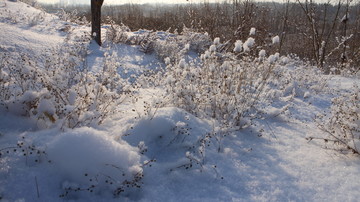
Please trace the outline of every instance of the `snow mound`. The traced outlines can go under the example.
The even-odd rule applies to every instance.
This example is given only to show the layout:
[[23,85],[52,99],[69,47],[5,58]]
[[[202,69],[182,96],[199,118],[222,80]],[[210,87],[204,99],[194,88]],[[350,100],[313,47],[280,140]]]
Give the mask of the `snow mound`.
[[69,180],[80,183],[85,183],[86,178],[84,178],[84,175],[96,175],[100,173],[105,173],[108,175],[123,181],[126,177],[135,175],[143,170],[140,166],[140,157],[135,148],[122,141],[121,142],[117,142],[112,139],[104,132],[89,128],[79,128],[56,136],[48,145],[48,152],[49,158],[54,162],[61,173]]

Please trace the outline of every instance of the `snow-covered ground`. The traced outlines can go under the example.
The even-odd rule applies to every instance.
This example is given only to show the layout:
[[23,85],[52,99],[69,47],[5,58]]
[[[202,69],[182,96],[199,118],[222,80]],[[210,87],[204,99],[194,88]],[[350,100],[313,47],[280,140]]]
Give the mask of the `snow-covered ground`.
[[0,49],[2,51],[12,51],[27,52],[33,54],[40,54],[50,47],[53,47],[62,42],[65,34],[57,31],[56,29],[60,28],[60,21],[53,16],[29,6],[26,4],[21,4],[9,1],[3,1],[0,3],[1,9],[1,28],[0,32],[2,39]]
[[[342,154],[336,151],[323,149],[323,142],[307,141],[307,137],[320,137],[325,134],[315,125],[314,118],[318,113],[329,112],[332,98],[338,95],[352,90],[354,84],[360,86],[360,79],[337,76],[329,77],[324,75],[318,80],[326,80],[329,89],[309,94],[304,89],[299,93],[293,88],[295,96],[281,97],[262,109],[268,113],[262,118],[256,119],[253,126],[230,133],[225,137],[215,136],[220,139],[206,141],[207,135],[216,129],[215,120],[197,117],[182,109],[171,106],[149,108],[149,103],[156,102],[165,94],[161,87],[139,89],[134,100],[118,105],[118,111],[100,125],[93,125],[69,129],[56,126],[40,130],[38,120],[16,115],[0,107],[0,201],[176,201],[360,201],[360,195],[360,159],[358,155]],[[1,0],[0,5],[0,53],[18,52],[33,55],[40,55],[74,38],[73,36],[89,31],[89,27],[63,22],[56,17],[45,13],[20,2]],[[153,54],[145,54],[133,45],[119,44],[101,48],[92,42],[88,47],[87,64],[92,72],[100,72],[106,55],[111,53],[119,59],[117,72],[124,78],[137,77],[146,70],[166,66]],[[200,156],[194,156],[190,151],[200,142],[206,148]],[[40,14],[44,16],[38,24],[28,20]],[[71,35],[63,31],[65,26],[71,26]]]

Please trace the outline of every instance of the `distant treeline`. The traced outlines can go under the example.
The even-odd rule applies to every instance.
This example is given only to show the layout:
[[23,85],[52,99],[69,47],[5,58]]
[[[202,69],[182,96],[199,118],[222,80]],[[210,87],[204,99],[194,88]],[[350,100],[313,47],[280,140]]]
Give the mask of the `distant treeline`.
[[[327,3],[317,4],[311,1],[304,1],[277,3],[261,3],[248,0],[233,0],[220,3],[212,3],[163,5],[147,4],[143,5],[131,4],[112,6],[104,6],[102,10],[103,20],[106,24],[110,19],[116,23],[122,23],[126,25],[132,30],[144,29],[153,30],[167,30],[181,32],[184,26],[199,32],[207,32],[212,38],[219,37],[224,41],[246,40],[249,36],[249,31],[252,27],[256,28],[255,40],[257,45],[265,49],[269,52],[279,52],[284,55],[292,53],[312,61],[320,66],[326,66],[328,70],[330,65],[359,67],[360,63],[360,3],[350,5],[350,1],[342,1],[336,5]],[[90,18],[90,8],[85,6],[67,7],[64,9],[69,12],[77,8],[79,15]],[[275,47],[271,47],[271,37],[277,35],[281,38],[280,43]],[[55,5],[45,7],[50,11],[54,11],[59,8]]]

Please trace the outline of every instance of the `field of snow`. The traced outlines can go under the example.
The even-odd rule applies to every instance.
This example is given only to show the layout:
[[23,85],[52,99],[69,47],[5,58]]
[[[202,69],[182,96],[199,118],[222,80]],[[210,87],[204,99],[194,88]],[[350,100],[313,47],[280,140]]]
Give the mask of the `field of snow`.
[[[178,107],[184,104],[173,104],[167,96],[175,90],[181,79],[200,73],[193,51],[178,52],[180,59],[178,64],[171,66],[169,57],[164,61],[154,53],[144,53],[137,45],[104,43],[104,47],[99,47],[92,41],[82,42],[91,27],[62,21],[56,17],[17,1],[0,0],[0,88],[0,197],[0,201],[299,201],[360,201],[360,195],[360,159],[358,154],[345,153],[325,148],[324,139],[309,141],[309,137],[326,137],[326,133],[318,128],[315,118],[320,113],[330,114],[335,98],[343,96],[346,101],[359,90],[360,78],[323,75],[317,70],[298,61],[284,57],[279,63],[279,78],[290,82],[276,83],[272,86],[283,86],[282,90],[266,89],[273,99],[269,102],[265,100],[258,105],[262,115],[249,116],[242,128],[230,127],[225,129],[218,119],[200,114],[198,106]],[[34,85],[33,90],[20,93],[16,99],[8,98],[5,89],[14,89],[13,95],[21,90],[10,85],[14,72],[5,68],[7,64],[17,60],[18,55],[30,58],[40,58],[33,67],[24,63],[25,75],[37,71],[39,76],[54,82],[50,84],[59,88],[58,92],[49,87],[37,87],[38,83],[24,82],[22,88]],[[84,60],[77,60],[77,56],[62,52],[58,59],[60,63],[45,60],[58,49],[62,50],[64,44],[75,49],[78,43],[85,47]],[[77,64],[88,73],[86,78],[79,78],[77,73],[60,71],[64,64]],[[170,71],[163,77],[144,77],[150,70],[154,72],[177,67],[190,69],[181,73],[176,69]],[[59,99],[50,92],[64,93],[64,107],[52,101]],[[249,49],[255,42],[251,40],[244,45],[237,41],[236,50]],[[209,57],[220,42],[215,40],[214,44],[203,57]],[[278,56],[274,54],[261,64],[273,64]],[[74,83],[71,89],[60,88],[63,82]],[[88,96],[91,103],[88,108],[80,108]],[[351,102],[359,106],[359,98],[355,96]],[[355,107],[353,117],[359,117],[360,111]],[[44,73],[47,67],[57,73]],[[164,85],[151,79],[166,80]],[[118,87],[115,81],[122,81],[125,85]],[[128,92],[116,97],[115,92],[120,92]],[[106,112],[108,116],[102,119],[101,113]],[[57,67],[46,66],[44,61]],[[264,50],[259,58],[266,57]],[[26,103],[36,105],[33,109]],[[190,45],[181,49],[189,49]],[[60,108],[62,113],[56,114]]]

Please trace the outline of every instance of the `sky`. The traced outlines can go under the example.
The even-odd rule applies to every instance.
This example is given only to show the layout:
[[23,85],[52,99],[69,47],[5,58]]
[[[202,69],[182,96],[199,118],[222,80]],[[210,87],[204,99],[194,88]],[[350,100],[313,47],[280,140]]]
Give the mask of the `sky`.
[[[205,0],[188,0],[190,1],[184,0],[104,0],[104,4],[116,4],[133,3],[137,3],[141,4],[148,3],[167,3],[165,4],[174,3],[183,3],[194,2],[192,3],[201,2]],[[90,0],[37,0],[38,2],[43,3],[48,3],[52,4],[54,3],[71,4],[90,4]],[[205,1],[212,2],[221,2],[224,0],[207,0]]]

